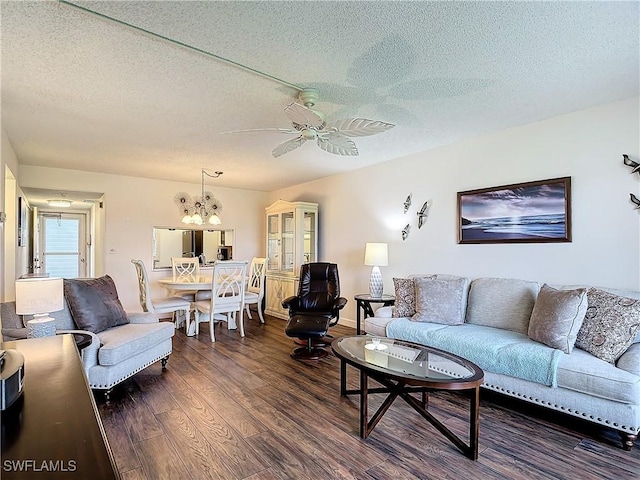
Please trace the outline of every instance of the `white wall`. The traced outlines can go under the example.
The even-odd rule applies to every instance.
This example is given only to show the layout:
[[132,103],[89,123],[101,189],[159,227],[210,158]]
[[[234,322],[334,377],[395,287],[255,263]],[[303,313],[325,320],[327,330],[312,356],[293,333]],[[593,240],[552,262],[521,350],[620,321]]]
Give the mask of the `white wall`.
[[[363,265],[365,242],[387,242],[389,246],[389,266],[382,269],[386,293],[393,293],[392,277],[424,272],[438,272],[474,277],[482,276],[513,277],[557,284],[586,284],[640,290],[640,213],[629,200],[629,192],[640,193],[640,177],[622,164],[622,153],[628,154],[637,161],[640,156],[640,115],[637,97],[462,142],[348,173],[273,192],[271,199],[319,202],[320,260],[339,263],[342,293],[349,301],[342,316],[347,321],[355,318],[354,294],[367,292],[370,268]],[[457,191],[554,178],[572,176],[573,243],[529,244],[457,245]],[[433,202],[427,223],[418,231],[415,210],[429,198]],[[413,205],[407,214],[403,214],[403,202],[409,193],[413,193]],[[401,230],[407,222],[412,225],[408,240],[402,241]]]
[[0,295],[2,301],[13,300],[15,289],[14,281],[18,274],[19,267],[26,251],[25,247],[17,248],[17,200],[18,190],[16,176],[18,169],[18,161],[10,141],[3,128],[1,134],[0,181],[0,212],[6,213],[6,219],[4,223],[0,222],[0,237],[4,246],[0,250],[0,268],[4,274],[0,278]]
[[[21,165],[19,169],[19,184],[24,187],[99,192],[104,193],[104,242],[96,253],[96,258],[104,258],[96,271],[96,275],[109,274],[115,281],[122,304],[127,311],[141,311],[135,270],[130,260],[135,258],[143,260],[151,277],[154,295],[163,296],[167,293],[153,281],[170,272],[152,272],[152,226],[180,226],[180,214],[173,201],[174,194],[180,191],[199,193],[200,185],[96,173]],[[234,259],[250,259],[254,256],[264,256],[264,209],[268,204],[268,193],[209,186],[216,196],[221,200],[223,227],[235,230],[234,247]]]

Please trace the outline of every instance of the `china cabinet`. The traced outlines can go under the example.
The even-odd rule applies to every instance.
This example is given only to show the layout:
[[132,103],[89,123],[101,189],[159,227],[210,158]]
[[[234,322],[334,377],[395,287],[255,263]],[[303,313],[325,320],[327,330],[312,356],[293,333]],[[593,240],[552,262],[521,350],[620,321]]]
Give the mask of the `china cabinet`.
[[266,208],[266,243],[267,260],[266,269],[266,313],[284,319],[288,318],[288,311],[281,306],[282,300],[297,293],[299,273],[302,264],[317,261],[318,206],[316,203],[300,202],[290,202],[279,200]]

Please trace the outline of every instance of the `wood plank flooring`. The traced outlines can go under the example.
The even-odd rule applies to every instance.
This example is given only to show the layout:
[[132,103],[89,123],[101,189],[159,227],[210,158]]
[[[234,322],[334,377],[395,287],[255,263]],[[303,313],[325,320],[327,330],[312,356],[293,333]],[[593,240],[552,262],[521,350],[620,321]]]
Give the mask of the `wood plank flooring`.
[[[320,361],[295,361],[288,355],[295,345],[284,333],[284,321],[269,316],[263,326],[255,319],[246,321],[246,336],[243,340],[236,331],[227,331],[225,323],[216,327],[216,343],[210,343],[206,327],[198,337],[186,337],[182,331],[177,332],[166,372],[161,371],[160,361],[115,388],[109,405],[97,394],[96,400],[119,471],[125,480],[142,479],[354,479],[588,479],[640,478],[640,444],[629,453],[620,448],[618,434],[588,423],[483,391],[480,418],[480,453],[477,463],[467,458],[444,437],[403,402],[398,399],[365,441],[358,436],[358,396],[339,397],[339,360],[332,355]],[[429,409],[462,439],[468,441],[467,399],[455,393],[432,394]],[[335,336],[354,334],[353,329],[337,325],[331,332]],[[349,388],[357,388],[357,373],[349,368]],[[370,399],[371,414],[384,398],[381,394]]]

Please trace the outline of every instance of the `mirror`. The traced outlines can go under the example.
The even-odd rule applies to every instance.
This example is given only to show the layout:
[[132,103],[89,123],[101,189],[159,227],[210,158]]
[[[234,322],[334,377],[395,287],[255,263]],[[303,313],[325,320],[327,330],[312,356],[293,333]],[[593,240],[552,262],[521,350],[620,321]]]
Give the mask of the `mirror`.
[[153,270],[171,268],[171,257],[200,257],[201,265],[212,265],[216,259],[225,260],[233,260],[233,252],[234,230],[174,228],[170,227],[153,227]]

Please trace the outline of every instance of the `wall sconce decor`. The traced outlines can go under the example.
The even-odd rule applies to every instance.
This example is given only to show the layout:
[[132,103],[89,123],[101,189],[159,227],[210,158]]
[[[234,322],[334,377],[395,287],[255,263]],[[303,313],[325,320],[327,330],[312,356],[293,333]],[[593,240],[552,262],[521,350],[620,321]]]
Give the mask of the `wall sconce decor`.
[[218,178],[223,172],[217,171],[211,174],[202,169],[201,172],[201,195],[193,197],[186,193],[182,192],[177,193],[174,197],[175,202],[178,206],[182,215],[182,223],[189,224],[202,225],[207,223],[213,225],[218,225],[222,223],[219,215],[222,209],[222,205],[220,201],[214,197],[212,193],[205,190],[205,175],[214,178]]

